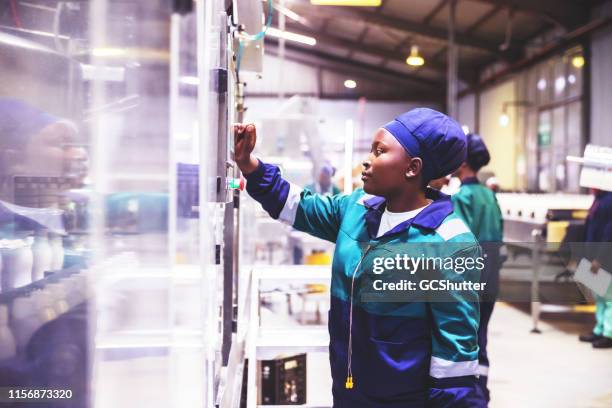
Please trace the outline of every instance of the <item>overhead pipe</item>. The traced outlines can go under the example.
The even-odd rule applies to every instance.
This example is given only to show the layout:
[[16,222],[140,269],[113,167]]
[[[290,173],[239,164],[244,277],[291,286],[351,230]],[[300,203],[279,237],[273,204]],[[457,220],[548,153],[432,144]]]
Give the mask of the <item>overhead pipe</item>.
[[508,17],[506,26],[505,39],[504,43],[500,45],[500,51],[504,51],[508,50],[511,44],[514,14],[514,9],[512,8],[508,8]]
[[460,92],[458,97],[462,97],[474,93],[480,92],[500,82],[518,71],[525,69],[578,42],[584,37],[593,33],[607,26],[612,22],[612,18],[607,17],[597,19],[577,29],[562,36],[557,40],[550,43],[531,56],[522,59],[510,65],[506,68],[486,79],[475,86]]

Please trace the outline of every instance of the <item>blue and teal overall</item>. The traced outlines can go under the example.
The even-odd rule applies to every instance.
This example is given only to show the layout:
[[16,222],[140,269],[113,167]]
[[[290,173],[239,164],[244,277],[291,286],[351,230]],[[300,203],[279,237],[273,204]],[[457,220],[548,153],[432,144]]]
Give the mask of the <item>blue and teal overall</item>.
[[[598,191],[593,202],[586,221],[586,231],[585,242],[612,243],[612,192]],[[596,325],[593,330],[594,335],[612,338],[612,304],[609,291],[606,297],[596,296]],[[596,259],[600,262],[602,269],[612,272],[612,255],[608,245],[598,244],[587,248],[587,257],[591,259]]]
[[[272,216],[300,230],[336,244],[332,267],[331,304],[329,315],[330,359],[333,382],[332,390],[335,408],[485,407],[486,402],[477,384],[479,305],[476,291],[468,291],[454,301],[372,302],[362,301],[363,280],[371,273],[372,261],[375,256],[393,256],[394,248],[418,248],[436,256],[480,256],[481,250],[476,239],[464,222],[454,213],[450,198],[432,190],[427,190],[427,196],[434,201],[411,220],[406,221],[380,237],[376,236],[385,205],[384,198],[367,195],[361,188],[349,195],[321,196],[295,186],[282,178],[278,167],[260,162],[258,168],[247,176],[247,191]],[[446,269],[437,272],[436,278],[463,281],[468,276]]]
[[460,190],[452,196],[455,211],[465,222],[474,234],[486,253],[487,257],[486,267],[483,271],[481,281],[487,283],[486,290],[481,295],[480,318],[480,324],[478,332],[479,354],[479,383],[488,402],[489,392],[487,385],[489,366],[489,360],[487,352],[488,334],[488,326],[499,290],[499,272],[500,264],[499,249],[503,239],[503,221],[495,193],[490,189],[480,184],[476,178],[466,178],[462,183]]

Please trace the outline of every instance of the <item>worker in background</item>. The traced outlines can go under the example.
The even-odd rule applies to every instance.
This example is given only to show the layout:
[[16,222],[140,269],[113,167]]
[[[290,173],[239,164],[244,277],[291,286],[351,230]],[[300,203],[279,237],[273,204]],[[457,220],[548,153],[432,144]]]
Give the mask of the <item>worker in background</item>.
[[332,178],[335,173],[335,169],[329,164],[324,164],[320,169],[317,181],[306,186],[305,188],[310,190],[314,193],[324,195],[335,195],[341,193],[341,190],[333,183]]
[[487,283],[485,292],[481,294],[480,323],[478,334],[479,344],[479,382],[486,397],[489,401],[489,392],[487,385],[489,362],[487,351],[487,333],[489,321],[492,314],[499,287],[499,250],[503,237],[503,223],[500,209],[495,195],[493,191],[479,183],[477,176],[479,170],[490,162],[490,155],[486,146],[481,137],[475,134],[467,134],[467,159],[459,168],[454,175],[461,180],[461,186],[458,192],[452,196],[455,212],[465,221],[480,243],[487,256],[487,263],[482,275],[482,281]]
[[[610,245],[600,244],[603,243],[612,243],[612,192],[599,190],[595,190],[595,198],[587,216],[585,236],[585,248],[587,256],[591,261],[591,272],[596,273],[601,269],[612,272],[612,258]],[[596,324],[592,333],[579,336],[580,341],[591,342],[594,348],[612,348],[612,302],[609,298],[601,297],[596,295]],[[589,243],[600,243],[589,247]]]
[[500,191],[499,181],[498,181],[497,177],[493,176],[492,176],[488,178],[487,177],[485,184],[486,186],[494,192],[497,193]]
[[[484,407],[486,403],[477,383],[478,365],[478,293],[466,289],[464,297],[445,302],[367,302],[352,291],[361,291],[363,282],[372,277],[372,257],[379,253],[393,258],[395,245],[407,244],[416,251],[433,248],[450,259],[482,255],[476,239],[464,222],[454,214],[450,198],[426,187],[429,181],[451,173],[466,159],[466,136],[457,123],[445,115],[430,109],[418,108],[403,114],[376,131],[368,158],[363,163],[362,180],[365,186],[349,195],[322,196],[289,183],[281,177],[278,167],[264,163],[251,154],[257,141],[255,125],[235,125],[235,159],[247,180],[247,191],[273,217],[320,238],[336,243],[332,272],[329,326],[330,336],[330,360],[333,383],[334,408],[429,407]],[[475,274],[443,269],[431,271],[431,278],[439,277],[464,282]]]
[[449,183],[451,178],[450,175],[449,175],[433,180],[429,181],[429,187],[439,191],[445,194],[449,195],[448,190]]

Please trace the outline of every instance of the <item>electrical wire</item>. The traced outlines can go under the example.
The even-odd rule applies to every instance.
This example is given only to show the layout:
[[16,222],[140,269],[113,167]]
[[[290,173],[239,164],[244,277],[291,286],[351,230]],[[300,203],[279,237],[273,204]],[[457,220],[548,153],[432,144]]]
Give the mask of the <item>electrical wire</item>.
[[16,27],[21,28],[23,28],[23,26],[18,13],[17,6],[15,0],[10,0],[10,4],[12,16]]
[[365,250],[362,256],[354,270],[352,275],[351,284],[350,304],[349,317],[348,347],[347,348],[347,376],[345,386],[346,389],[351,389],[354,387],[354,383],[352,369],[352,337],[353,315],[354,291],[354,287],[356,275],[365,257],[368,253],[372,247],[370,244]]
[[239,38],[239,45],[236,57],[236,71],[239,72],[240,70],[241,60],[244,49],[244,42],[247,41],[251,42],[261,40],[265,36],[268,29],[271,26],[273,14],[273,0],[268,0],[268,14],[264,28],[259,32],[253,35],[245,34],[241,35],[246,38],[243,39]]

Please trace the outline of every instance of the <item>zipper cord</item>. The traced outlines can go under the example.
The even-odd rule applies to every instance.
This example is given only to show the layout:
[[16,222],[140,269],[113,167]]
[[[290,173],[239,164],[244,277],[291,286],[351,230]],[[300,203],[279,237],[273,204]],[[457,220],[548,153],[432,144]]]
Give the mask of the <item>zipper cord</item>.
[[354,285],[356,274],[363,261],[365,257],[373,245],[369,245],[365,251],[353,272],[352,276],[351,285],[350,303],[349,322],[349,336],[347,353],[348,357],[347,372],[347,377],[345,385],[345,389],[352,389],[354,385],[352,371],[352,332],[353,310],[353,303]]

